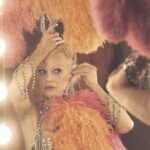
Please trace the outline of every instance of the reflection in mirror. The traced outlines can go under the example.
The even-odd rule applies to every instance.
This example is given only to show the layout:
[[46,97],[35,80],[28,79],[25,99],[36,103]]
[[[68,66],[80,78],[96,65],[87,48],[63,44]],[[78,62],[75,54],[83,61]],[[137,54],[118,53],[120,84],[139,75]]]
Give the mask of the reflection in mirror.
[[[133,115],[132,117],[135,123],[134,129],[129,133],[128,134],[123,136],[123,140],[125,144],[128,148],[130,150],[140,150],[142,149],[147,150],[150,146],[150,141],[148,140],[150,137],[150,129],[149,125],[147,126],[146,124],[149,124],[149,118],[148,111],[146,111],[147,106],[142,105],[140,102],[142,102],[143,104],[144,100],[147,104],[148,99],[149,95],[146,99],[145,96],[139,95],[138,98],[134,99],[131,99],[127,105],[123,103],[124,97],[126,97],[128,95],[126,94],[121,95],[121,88],[117,89],[116,90],[122,97],[119,99],[122,103]],[[119,45],[115,45],[115,51],[114,49],[115,55],[114,65],[112,70],[117,69],[118,66],[123,63],[128,56],[130,56],[132,50],[131,49],[126,43],[120,43]],[[149,94],[149,83],[147,80],[147,73],[149,73],[149,71],[143,71],[139,79],[140,82],[136,82],[139,85],[133,85],[136,83],[134,82],[133,84],[132,81],[125,86],[127,86],[132,84],[133,88],[144,89],[145,93],[147,90],[147,94]],[[136,55],[138,57],[133,57],[137,59],[136,63],[139,68],[139,72],[148,67],[148,65],[144,65],[148,62],[147,58],[139,57]],[[136,71],[135,69],[132,73],[134,79],[136,79]],[[132,109],[134,108],[130,107],[135,105],[136,106],[138,110],[136,111]],[[136,99],[136,103],[134,104],[131,103],[135,101]],[[131,69],[130,69],[131,67],[127,70],[132,71]],[[141,113],[138,113],[141,108]],[[110,85],[110,81],[108,81],[108,82]],[[129,62],[127,59],[126,62]],[[131,65],[132,67],[132,63],[130,63]],[[139,99],[140,101],[139,103],[138,101]],[[112,75],[109,76],[113,76],[113,73]],[[114,87],[113,87],[114,89],[116,88]],[[141,107],[145,106],[144,107],[144,108]],[[116,70],[115,73],[117,72]],[[117,83],[120,81],[116,82]],[[130,90],[128,93],[129,94]]]

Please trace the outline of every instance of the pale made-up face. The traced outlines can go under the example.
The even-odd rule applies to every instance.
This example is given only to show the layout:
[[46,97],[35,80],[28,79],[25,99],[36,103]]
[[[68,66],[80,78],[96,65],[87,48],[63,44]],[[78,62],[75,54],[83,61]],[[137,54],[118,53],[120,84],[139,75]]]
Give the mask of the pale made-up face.
[[62,96],[68,87],[70,79],[71,79],[71,73],[72,63],[71,59],[68,59],[62,52],[58,52],[54,54],[53,53],[48,56],[45,61],[44,60],[38,68],[37,72],[37,76],[39,81],[40,91],[42,94],[43,95],[50,98],[51,97],[58,97]]

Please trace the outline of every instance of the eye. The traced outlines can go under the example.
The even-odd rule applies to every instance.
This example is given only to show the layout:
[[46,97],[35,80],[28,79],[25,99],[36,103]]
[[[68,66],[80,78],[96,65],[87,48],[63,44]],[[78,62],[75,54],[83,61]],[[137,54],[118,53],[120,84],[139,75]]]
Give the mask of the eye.
[[56,75],[61,73],[62,71],[62,69],[60,68],[54,68],[56,69],[52,70],[52,73]]
[[42,69],[40,69],[38,70],[39,74],[46,74],[46,70]]

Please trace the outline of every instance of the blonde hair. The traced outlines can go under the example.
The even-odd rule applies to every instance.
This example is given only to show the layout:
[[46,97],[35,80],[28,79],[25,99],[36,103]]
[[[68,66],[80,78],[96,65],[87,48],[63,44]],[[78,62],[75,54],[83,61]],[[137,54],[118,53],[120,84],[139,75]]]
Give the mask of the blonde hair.
[[69,48],[70,47],[66,44],[62,44],[60,45],[59,45],[51,52],[47,55],[46,59],[47,59],[49,55],[54,55],[59,52],[60,52],[66,56],[66,58],[72,60],[72,64],[75,65],[77,62],[77,56],[76,52]]

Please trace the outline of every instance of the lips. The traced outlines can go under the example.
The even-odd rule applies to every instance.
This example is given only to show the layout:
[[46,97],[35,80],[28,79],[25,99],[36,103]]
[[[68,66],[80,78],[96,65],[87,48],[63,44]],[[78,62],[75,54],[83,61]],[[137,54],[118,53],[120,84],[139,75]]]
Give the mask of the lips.
[[51,90],[57,87],[53,86],[49,85],[50,86],[45,86],[44,89],[47,90]]

